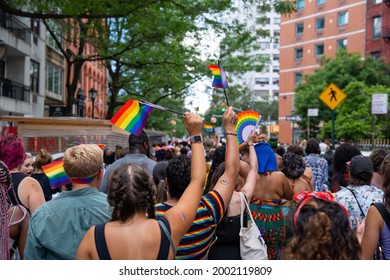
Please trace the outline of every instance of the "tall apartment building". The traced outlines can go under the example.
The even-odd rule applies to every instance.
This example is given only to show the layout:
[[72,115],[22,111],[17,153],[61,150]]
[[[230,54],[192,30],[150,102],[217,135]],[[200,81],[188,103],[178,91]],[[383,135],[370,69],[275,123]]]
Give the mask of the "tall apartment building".
[[7,115],[25,116],[36,117],[43,117],[44,112],[45,82],[43,73],[45,73],[45,31],[38,21],[28,18],[22,18],[7,14],[0,10],[0,46],[1,50],[0,63],[0,115]]
[[366,53],[366,29],[367,1],[357,0],[297,0],[297,12],[281,18],[280,65],[279,104],[279,142],[292,144],[293,134],[292,122],[286,121],[286,116],[290,115],[294,110],[294,90],[297,84],[301,82],[304,75],[313,73],[319,66],[319,59],[323,56],[334,57],[338,48],[346,48],[348,52],[360,53],[363,57]]
[[[262,72],[251,71],[244,74],[241,79],[235,82],[245,85],[253,91],[257,100],[262,101],[270,100],[274,99],[277,100],[279,92],[279,51],[280,29],[280,15],[272,10],[263,13],[261,5],[253,6],[243,9],[244,4],[242,0],[236,1],[237,12],[232,17],[245,24],[252,30],[254,35],[258,36],[257,43],[259,45],[259,49],[248,55],[255,55],[263,58],[266,62]],[[269,36],[259,36],[257,32],[260,29],[269,31]]]

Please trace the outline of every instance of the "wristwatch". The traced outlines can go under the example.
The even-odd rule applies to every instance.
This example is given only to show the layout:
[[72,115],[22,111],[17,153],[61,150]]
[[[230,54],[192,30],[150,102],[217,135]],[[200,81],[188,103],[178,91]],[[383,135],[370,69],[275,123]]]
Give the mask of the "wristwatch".
[[190,142],[193,143],[203,142],[203,137],[201,135],[197,135],[195,136],[191,136],[190,138]]

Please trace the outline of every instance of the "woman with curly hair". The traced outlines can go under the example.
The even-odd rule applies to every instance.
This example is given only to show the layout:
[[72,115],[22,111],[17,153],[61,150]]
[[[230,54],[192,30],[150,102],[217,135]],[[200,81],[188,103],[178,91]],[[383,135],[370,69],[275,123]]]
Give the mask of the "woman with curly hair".
[[312,180],[305,175],[306,166],[304,161],[302,157],[296,154],[291,152],[287,152],[287,153],[283,155],[283,166],[280,172],[284,173],[289,181],[294,193],[297,193],[301,191],[313,191],[313,185],[311,184]]
[[379,241],[381,243],[384,256],[383,257],[388,260],[390,259],[390,230],[388,224],[384,220],[380,212],[381,211],[390,215],[389,211],[390,207],[390,155],[387,155],[382,164],[380,169],[380,173],[383,174],[383,180],[382,187],[384,191],[384,196],[383,203],[375,203],[375,205],[371,205],[368,211],[365,221],[365,228],[361,244],[362,248],[362,259],[372,259],[376,248]]
[[299,201],[294,216],[294,236],[286,247],[286,255],[287,259],[298,260],[355,260],[360,259],[361,251],[359,243],[354,231],[352,229],[349,222],[347,210],[340,204],[334,201],[332,194],[329,192],[301,192],[294,195],[294,200]]

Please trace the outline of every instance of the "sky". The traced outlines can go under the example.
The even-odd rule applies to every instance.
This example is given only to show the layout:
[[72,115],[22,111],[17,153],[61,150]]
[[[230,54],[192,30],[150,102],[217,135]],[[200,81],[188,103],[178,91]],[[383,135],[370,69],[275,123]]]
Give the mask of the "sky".
[[[211,96],[210,95],[212,91],[211,88],[212,80],[213,76],[210,70],[210,75],[199,81],[193,84],[190,88],[191,92],[194,92],[194,95],[186,98],[185,103],[187,108],[194,112],[196,107],[199,107],[199,113],[203,114],[206,112],[210,105]],[[219,55],[219,45],[220,39],[212,30],[208,30],[208,32],[203,34],[202,41],[200,45],[201,57],[203,60],[214,59],[216,60]],[[194,44],[195,42],[189,35],[186,39],[185,44]],[[207,67],[207,65],[204,66]]]

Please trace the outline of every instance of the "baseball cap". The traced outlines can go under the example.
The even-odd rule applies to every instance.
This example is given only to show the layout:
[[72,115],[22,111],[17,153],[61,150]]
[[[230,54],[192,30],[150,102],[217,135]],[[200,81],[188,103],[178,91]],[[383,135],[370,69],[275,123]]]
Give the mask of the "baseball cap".
[[347,165],[349,165],[350,172],[353,177],[357,178],[366,179],[371,177],[373,172],[373,165],[370,159],[362,155],[357,155],[353,157],[352,157],[351,161],[347,162]]

